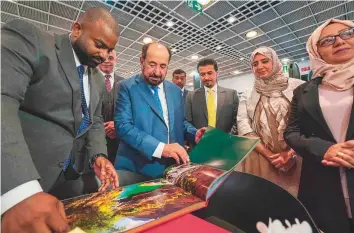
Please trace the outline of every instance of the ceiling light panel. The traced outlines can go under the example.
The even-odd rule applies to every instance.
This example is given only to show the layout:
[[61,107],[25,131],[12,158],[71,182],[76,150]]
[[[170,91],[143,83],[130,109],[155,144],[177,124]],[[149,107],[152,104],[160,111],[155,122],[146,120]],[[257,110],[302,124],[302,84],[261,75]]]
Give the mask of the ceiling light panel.
[[[171,46],[177,50],[172,57],[172,62],[168,70],[181,68],[189,72],[194,69],[198,60],[190,60],[190,56],[197,54],[201,57],[211,57],[216,59],[220,65],[221,78],[233,76],[230,72],[237,70],[245,72],[250,70],[248,53],[255,47],[264,46],[271,46],[276,49],[281,56],[288,58],[292,61],[306,57],[306,51],[304,46],[309,36],[320,21],[330,17],[341,18],[353,16],[353,3],[344,1],[321,1],[317,2],[311,1],[214,1],[208,4],[207,8],[201,15],[186,6],[185,2],[181,1],[109,1],[105,0],[95,1],[82,0],[84,1],[49,1],[45,2],[37,1],[30,2],[20,1],[9,2],[3,0],[1,10],[1,24],[20,16],[29,20],[37,26],[52,33],[67,33],[70,29],[70,24],[84,11],[90,7],[104,7],[109,10],[121,25],[121,43],[117,46],[120,59],[117,65],[121,67],[116,72],[139,72],[139,64],[140,48],[144,37],[149,37]],[[251,30],[259,30],[259,35],[245,43],[245,33]],[[227,21],[232,15],[236,21],[231,23]],[[136,63],[134,69],[124,69],[124,65],[133,68]],[[226,64],[234,60],[235,64]],[[221,72],[226,68],[226,72]]]

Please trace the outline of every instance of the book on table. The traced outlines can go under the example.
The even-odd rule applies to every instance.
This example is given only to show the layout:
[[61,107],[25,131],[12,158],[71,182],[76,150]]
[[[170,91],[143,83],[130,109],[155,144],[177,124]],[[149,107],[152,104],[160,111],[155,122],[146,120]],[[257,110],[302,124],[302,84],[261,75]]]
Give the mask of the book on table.
[[71,228],[78,232],[102,232],[106,233],[121,232],[140,232],[175,218],[202,208],[206,207],[209,199],[216,190],[225,180],[239,163],[252,151],[259,141],[258,139],[230,135],[219,130],[209,127],[200,141],[197,145],[190,153],[190,157],[191,163],[171,166],[166,169],[162,178],[117,188],[104,192],[90,194],[69,199],[63,201],[65,209]]

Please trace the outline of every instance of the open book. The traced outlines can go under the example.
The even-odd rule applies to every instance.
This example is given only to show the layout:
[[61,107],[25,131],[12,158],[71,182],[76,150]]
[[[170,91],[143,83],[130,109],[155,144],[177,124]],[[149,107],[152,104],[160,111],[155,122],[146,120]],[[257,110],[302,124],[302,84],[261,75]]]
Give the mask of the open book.
[[101,193],[96,193],[65,200],[63,201],[68,219],[69,219],[71,228],[79,232],[103,232],[107,233],[120,232],[140,232],[185,214],[207,206],[208,200],[216,190],[240,162],[251,152],[258,142],[258,140],[244,137],[232,136],[214,128],[209,128],[202,139],[190,154],[190,159],[193,163],[180,165],[173,165],[165,170],[163,178],[122,187]]

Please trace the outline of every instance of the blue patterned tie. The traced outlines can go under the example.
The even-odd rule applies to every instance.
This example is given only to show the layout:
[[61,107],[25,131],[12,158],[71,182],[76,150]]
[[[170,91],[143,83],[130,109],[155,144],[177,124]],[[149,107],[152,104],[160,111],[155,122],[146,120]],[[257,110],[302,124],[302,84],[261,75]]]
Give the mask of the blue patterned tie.
[[158,88],[160,87],[156,86],[152,86],[151,89],[152,89],[154,93],[153,96],[157,103],[161,113],[162,115],[163,113],[161,102],[159,98],[158,92]]
[[[81,124],[76,134],[78,135],[86,129],[91,123],[89,112],[86,101],[85,97],[83,81],[83,78],[85,70],[83,65],[81,65],[77,67],[77,68],[79,76],[81,91],[81,104],[83,116]],[[64,172],[66,171],[70,164],[72,154],[70,154],[63,164],[63,168]]]

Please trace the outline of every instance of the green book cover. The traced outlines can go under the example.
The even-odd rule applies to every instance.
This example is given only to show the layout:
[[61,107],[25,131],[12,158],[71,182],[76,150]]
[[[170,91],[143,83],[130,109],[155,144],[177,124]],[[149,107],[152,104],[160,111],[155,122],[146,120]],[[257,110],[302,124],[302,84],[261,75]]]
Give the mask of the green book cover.
[[208,127],[208,128],[203,137],[195,147],[190,153],[190,160],[192,163],[201,164],[216,168],[223,170],[228,171],[232,169],[244,159],[255,147],[258,143],[259,139],[250,138],[239,136],[234,136],[212,127]]

